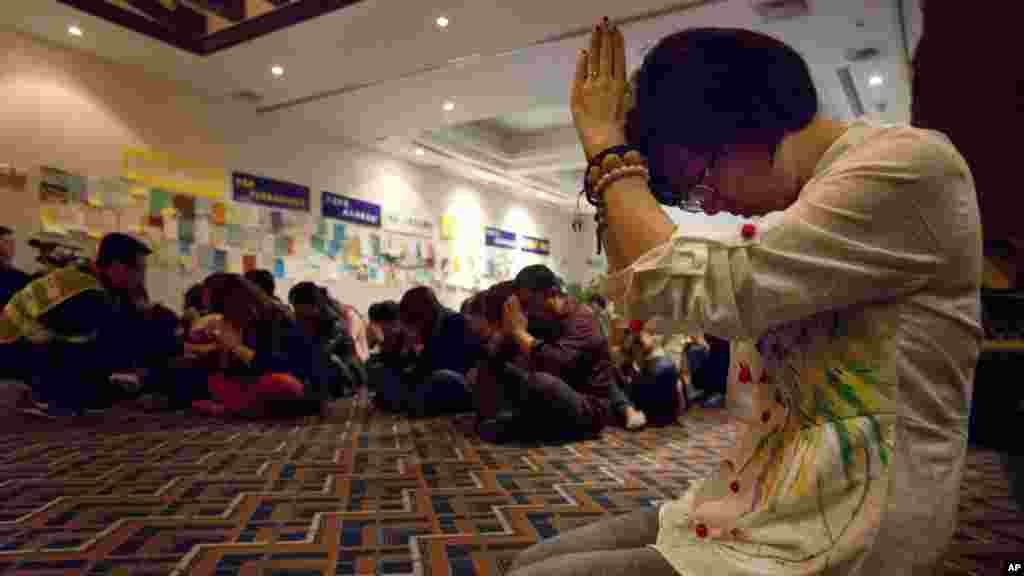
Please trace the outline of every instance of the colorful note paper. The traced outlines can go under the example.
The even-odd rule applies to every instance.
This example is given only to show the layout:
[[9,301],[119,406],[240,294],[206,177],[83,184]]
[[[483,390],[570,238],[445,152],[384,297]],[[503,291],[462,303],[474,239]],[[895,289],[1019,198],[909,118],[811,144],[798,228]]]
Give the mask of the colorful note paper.
[[325,219],[319,218],[321,219],[317,219],[317,223],[315,235],[324,238],[326,238],[328,234],[328,228],[327,223]]
[[313,236],[311,239],[311,246],[312,250],[316,253],[323,254],[327,253],[325,242],[323,237],[319,236]]
[[243,235],[241,226],[237,224],[229,224],[225,226],[226,234],[226,241],[229,246],[237,247],[241,247],[243,243]]
[[211,238],[209,221],[205,218],[197,218],[193,223],[194,241],[198,244],[209,245]]
[[211,272],[215,271],[213,264],[213,249],[210,245],[197,245],[196,249],[198,252],[198,259],[200,268],[204,271]]
[[236,250],[228,249],[226,253],[227,260],[226,271],[235,274],[241,274],[243,271],[243,260],[241,252]]
[[196,197],[194,203],[194,208],[196,216],[209,216],[211,213],[211,202],[208,198]]
[[245,254],[243,257],[243,265],[242,263],[243,274],[258,268],[258,260],[256,255],[252,254]]
[[213,269],[217,272],[225,272],[227,267],[227,255],[226,250],[214,248],[213,251]]
[[179,194],[174,196],[173,201],[173,206],[181,218],[194,219],[196,211],[196,202],[194,197]]
[[275,256],[280,257],[288,256],[290,254],[291,246],[290,238],[285,236],[276,237],[274,252]]
[[152,188],[149,193],[149,215],[162,217],[166,208],[173,208],[172,201],[172,197],[170,193],[164,190],[157,188]]
[[178,239],[185,242],[194,242],[195,237],[194,230],[194,224],[195,220],[183,218],[177,218],[178,231],[177,232]]
[[210,244],[216,248],[224,248],[227,244],[227,236],[225,227],[214,223],[215,224],[210,226]]
[[334,223],[334,239],[340,243],[344,243],[346,239],[346,225],[342,223]]
[[226,221],[226,208],[224,203],[220,202],[214,202],[211,206],[211,220],[213,224],[221,226],[225,225]]
[[280,258],[276,258],[274,261],[273,272],[274,277],[278,279],[282,279],[286,277],[285,265],[284,260]]
[[272,211],[270,214],[270,225],[271,231],[275,234],[279,233],[285,228],[283,214],[279,211]]

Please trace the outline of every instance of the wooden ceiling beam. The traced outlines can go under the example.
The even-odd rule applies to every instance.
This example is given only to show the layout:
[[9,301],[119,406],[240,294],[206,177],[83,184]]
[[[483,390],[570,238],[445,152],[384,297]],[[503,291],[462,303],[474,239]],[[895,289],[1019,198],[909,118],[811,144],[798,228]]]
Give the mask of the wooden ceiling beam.
[[243,22],[247,17],[246,0],[191,0],[194,4],[198,5],[204,9],[217,14],[226,19],[236,23]]
[[[160,0],[126,0],[129,4],[138,10],[148,15],[181,37],[189,39],[197,39],[207,35],[207,17],[201,13],[180,2],[175,1],[166,3]],[[174,8],[168,8],[169,4]]]

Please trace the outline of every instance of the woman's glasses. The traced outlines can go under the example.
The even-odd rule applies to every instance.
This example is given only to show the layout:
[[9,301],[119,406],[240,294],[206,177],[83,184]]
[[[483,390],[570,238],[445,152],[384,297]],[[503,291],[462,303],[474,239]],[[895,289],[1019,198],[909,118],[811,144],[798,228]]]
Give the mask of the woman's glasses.
[[707,165],[696,182],[687,190],[680,200],[678,207],[688,212],[696,213],[700,213],[704,212],[706,207],[710,205],[713,196],[717,194],[717,190],[714,187],[707,183],[717,160],[717,154],[712,154]]

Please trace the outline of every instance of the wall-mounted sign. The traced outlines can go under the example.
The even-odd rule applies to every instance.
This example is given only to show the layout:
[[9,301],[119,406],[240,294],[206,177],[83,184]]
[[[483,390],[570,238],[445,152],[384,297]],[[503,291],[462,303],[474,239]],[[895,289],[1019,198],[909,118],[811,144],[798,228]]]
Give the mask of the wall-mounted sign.
[[517,247],[517,237],[515,233],[502,230],[497,228],[487,227],[485,230],[485,245],[499,248],[514,249]]
[[235,172],[232,179],[233,189],[233,196],[235,201],[251,203],[277,208],[306,211],[310,211],[310,191],[308,187],[288,182],[279,181],[243,173]]
[[536,238],[527,236],[523,236],[522,251],[542,255],[550,255],[550,240],[546,239]]
[[383,227],[388,230],[402,233],[427,237],[433,237],[435,224],[431,219],[414,213],[400,212],[386,212],[384,215]]
[[122,162],[122,176],[127,179],[142,183],[150,186],[174,191],[194,196],[215,199],[224,198],[227,171],[222,168],[207,166],[178,158],[166,153],[136,148],[128,148],[124,150]]
[[323,218],[330,218],[367,226],[381,227],[382,222],[380,205],[357,199],[339,195],[324,191],[322,193],[321,210]]

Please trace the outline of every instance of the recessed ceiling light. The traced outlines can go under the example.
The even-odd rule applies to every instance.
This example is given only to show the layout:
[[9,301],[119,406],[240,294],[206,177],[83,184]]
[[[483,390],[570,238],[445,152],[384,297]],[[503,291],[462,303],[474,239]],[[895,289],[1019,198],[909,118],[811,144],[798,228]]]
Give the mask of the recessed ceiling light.
[[444,16],[440,16],[436,19],[436,23],[439,28],[447,28],[450,23],[449,19]]
[[881,86],[884,81],[882,76],[878,75],[874,75],[869,78],[869,85],[873,87]]
[[454,110],[455,106],[455,103],[451,101],[446,101],[443,105],[443,109],[450,112],[450,111]]
[[274,76],[278,76],[279,77],[283,75],[284,71],[283,67],[275,65],[271,68],[271,72]]
[[425,152],[423,148],[416,148],[415,150],[415,154],[418,156],[422,156],[425,155]]
[[82,29],[76,25],[73,25],[68,28],[68,33],[73,36],[80,37],[83,35]]

